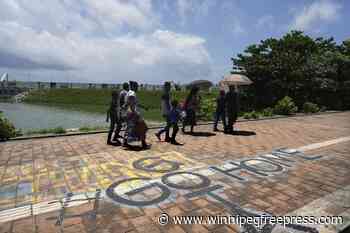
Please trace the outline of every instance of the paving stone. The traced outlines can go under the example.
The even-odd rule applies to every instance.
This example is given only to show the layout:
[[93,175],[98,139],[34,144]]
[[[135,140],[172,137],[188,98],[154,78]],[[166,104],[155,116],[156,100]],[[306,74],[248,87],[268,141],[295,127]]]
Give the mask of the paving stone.
[[[27,208],[28,204],[38,204],[59,199],[69,192],[94,194],[97,188],[104,190],[114,182],[133,177],[141,177],[147,179],[156,179],[159,185],[164,172],[148,172],[135,169],[132,164],[140,158],[155,157],[179,162],[181,171],[188,171],[192,169],[209,178],[211,186],[220,185],[224,187],[214,192],[218,196],[243,208],[250,210],[270,212],[276,215],[282,215],[303,207],[316,200],[324,198],[350,185],[350,142],[344,142],[305,152],[309,156],[320,154],[324,155],[323,159],[310,161],[301,158],[291,157],[295,160],[287,170],[266,177],[242,170],[230,173],[246,177],[247,181],[240,181],[222,173],[206,170],[210,165],[217,166],[227,164],[228,160],[238,160],[256,158],[258,154],[269,153],[274,149],[283,147],[296,148],[333,139],[350,136],[349,112],[333,114],[261,121],[241,122],[237,123],[238,129],[246,131],[253,131],[257,134],[253,136],[234,135],[230,136],[219,132],[213,137],[197,137],[179,134],[178,141],[186,143],[181,147],[157,142],[156,138],[152,137],[153,131],[149,132],[149,140],[152,145],[151,150],[136,152],[106,145],[106,134],[90,135],[6,142],[0,144],[0,220],[2,212],[16,207]],[[77,217],[64,219],[64,232],[91,232],[96,227],[101,232],[240,232],[239,226],[233,225],[224,226],[194,225],[173,225],[159,226],[158,219],[161,213],[165,212],[172,216],[209,215],[229,214],[230,208],[221,204],[204,192],[203,196],[187,199],[186,194],[200,190],[177,189],[170,187],[171,196],[165,201],[149,206],[131,207],[117,204],[104,195],[99,203],[98,214],[94,216],[94,201],[85,204],[67,208],[65,215],[77,215]],[[0,232],[59,232],[59,227],[55,225],[59,212],[59,208],[51,212],[6,222],[0,222]],[[138,194],[123,197],[133,200],[149,200],[160,196],[161,192],[159,188],[141,190]],[[327,205],[324,212],[333,215],[344,214],[349,207],[337,203]],[[141,181],[132,181],[118,186],[118,192],[140,186]],[[195,185],[200,180],[187,175],[182,185]],[[197,132],[210,132],[212,125],[195,127]],[[147,166],[160,169],[162,164],[151,164],[155,161],[148,161]],[[347,196],[340,196],[338,200],[346,200]],[[343,192],[350,195],[350,189]],[[313,208],[316,214],[317,208]]]

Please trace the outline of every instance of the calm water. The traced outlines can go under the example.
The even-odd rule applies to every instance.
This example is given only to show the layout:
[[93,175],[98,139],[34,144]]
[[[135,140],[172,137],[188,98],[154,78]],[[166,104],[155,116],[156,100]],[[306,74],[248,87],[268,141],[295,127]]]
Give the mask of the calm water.
[[105,122],[106,116],[105,114],[99,114],[87,113],[78,111],[66,110],[58,108],[47,106],[43,106],[33,105],[21,103],[0,103],[0,109],[3,113],[5,117],[9,119],[15,126],[17,128],[24,130],[34,129],[53,128],[60,126],[64,128],[78,128],[84,126],[103,126],[108,124]]

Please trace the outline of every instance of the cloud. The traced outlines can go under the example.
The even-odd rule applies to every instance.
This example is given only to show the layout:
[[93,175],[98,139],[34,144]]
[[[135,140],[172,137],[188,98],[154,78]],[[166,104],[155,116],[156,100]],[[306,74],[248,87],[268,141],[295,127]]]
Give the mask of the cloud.
[[309,5],[304,7],[301,11],[297,12],[290,27],[291,29],[306,30],[318,31],[321,24],[325,24],[333,22],[339,17],[339,12],[342,7],[337,1],[325,0],[318,0]]
[[[21,69],[38,70],[35,74],[42,78],[52,71],[62,73],[58,76],[63,77],[67,74],[76,81],[109,82],[122,82],[130,79],[150,83],[158,83],[164,80],[172,80],[185,82],[198,77],[209,76],[211,72],[211,58],[206,48],[206,41],[198,36],[170,31],[162,28],[157,14],[153,12],[152,1],[148,0],[104,0],[102,5],[100,1],[90,0],[78,0],[74,1],[60,0],[43,1],[35,0],[30,2],[23,0],[10,0],[0,2],[0,67],[13,69],[18,73]],[[7,56],[8,62],[4,60]]]

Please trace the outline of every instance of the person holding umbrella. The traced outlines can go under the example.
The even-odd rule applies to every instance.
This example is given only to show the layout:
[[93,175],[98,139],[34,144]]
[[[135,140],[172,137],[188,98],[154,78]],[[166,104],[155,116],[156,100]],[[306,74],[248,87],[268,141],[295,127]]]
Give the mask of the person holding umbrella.
[[239,108],[238,94],[238,90],[237,86],[242,85],[248,85],[252,84],[252,82],[249,78],[242,74],[232,73],[234,74],[226,75],[220,83],[221,86],[228,86],[229,90],[225,97],[225,104],[226,116],[228,119],[227,126],[224,133],[231,134],[233,133],[233,126],[237,120]]
[[216,102],[216,106],[215,117],[214,126],[213,130],[215,131],[219,131],[218,130],[217,126],[219,121],[222,120],[224,130],[225,128],[226,130],[226,121],[225,104],[225,92],[224,90],[220,90],[219,96],[217,97]]
[[231,85],[230,87],[229,85],[229,90],[225,97],[225,108],[228,121],[226,125],[225,132],[227,134],[233,134],[234,130],[234,127],[233,127],[237,119],[238,115],[238,95],[235,89],[235,86]]

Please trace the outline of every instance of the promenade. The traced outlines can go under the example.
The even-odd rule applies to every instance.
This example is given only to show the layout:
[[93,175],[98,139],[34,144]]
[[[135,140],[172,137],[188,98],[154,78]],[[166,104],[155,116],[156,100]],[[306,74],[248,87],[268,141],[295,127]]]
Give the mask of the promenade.
[[[350,223],[350,112],[256,121],[241,122],[237,123],[238,131],[235,135],[227,135],[222,132],[212,132],[212,125],[197,126],[195,135],[184,135],[179,133],[178,140],[184,146],[176,146],[163,142],[158,142],[152,129],[148,133],[148,141],[153,145],[149,151],[134,151],[123,148],[106,145],[106,134],[61,137],[7,142],[0,144],[0,233],[99,232],[239,232],[243,230],[258,232],[259,228],[232,224],[176,224],[170,219],[174,216],[227,216],[231,215],[252,216],[267,214],[274,216],[342,216],[344,224],[314,225],[292,224],[285,227],[278,225],[264,228],[265,232],[337,232]],[[159,216],[166,212],[169,222],[163,225],[159,223]]]

